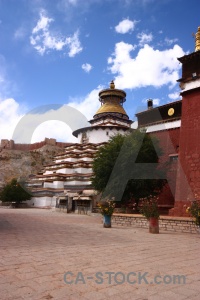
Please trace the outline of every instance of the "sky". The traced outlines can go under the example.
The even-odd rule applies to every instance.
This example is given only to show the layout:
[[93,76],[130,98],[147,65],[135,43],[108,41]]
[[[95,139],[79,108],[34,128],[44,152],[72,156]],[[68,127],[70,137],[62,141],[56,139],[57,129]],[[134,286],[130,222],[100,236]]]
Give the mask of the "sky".
[[[193,35],[200,24],[200,0],[55,0],[0,0],[0,139],[13,139],[19,143],[43,141],[45,137],[58,139],[56,141],[76,142],[76,138],[72,136],[72,131],[81,127],[79,120],[90,120],[100,106],[98,94],[101,89],[108,88],[111,80],[115,80],[115,87],[126,91],[126,100],[124,107],[130,119],[136,120],[135,113],[146,109],[146,101],[153,98],[154,106],[161,105],[181,99],[179,85],[177,81],[181,76],[181,65],[177,58],[193,52],[195,44]],[[68,120],[70,113],[69,106],[74,108],[77,112],[73,115],[75,126],[71,126]]]

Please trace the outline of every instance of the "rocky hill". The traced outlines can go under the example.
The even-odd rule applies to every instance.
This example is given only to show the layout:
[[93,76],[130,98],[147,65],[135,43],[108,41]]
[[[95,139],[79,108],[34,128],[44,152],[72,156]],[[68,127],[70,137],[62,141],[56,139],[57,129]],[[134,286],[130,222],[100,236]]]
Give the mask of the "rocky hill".
[[5,183],[9,182],[13,178],[26,178],[32,174],[36,174],[44,168],[42,167],[52,162],[53,159],[56,154],[64,152],[64,149],[56,146],[46,145],[39,149],[31,151],[12,150],[8,149],[0,149],[0,187],[2,187]]

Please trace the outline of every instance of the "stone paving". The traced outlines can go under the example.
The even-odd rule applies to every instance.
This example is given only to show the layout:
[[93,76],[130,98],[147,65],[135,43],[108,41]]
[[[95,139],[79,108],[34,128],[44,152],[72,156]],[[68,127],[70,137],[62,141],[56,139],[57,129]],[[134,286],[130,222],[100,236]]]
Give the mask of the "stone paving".
[[[97,300],[115,299],[158,300],[188,299],[193,300],[200,300],[200,236],[196,234],[161,232],[157,234],[149,234],[147,229],[137,228],[123,228],[115,226],[108,228],[102,228],[101,217],[60,213],[51,210],[37,209],[10,209],[0,208],[0,300],[36,299]],[[174,275],[184,276],[178,278]]]

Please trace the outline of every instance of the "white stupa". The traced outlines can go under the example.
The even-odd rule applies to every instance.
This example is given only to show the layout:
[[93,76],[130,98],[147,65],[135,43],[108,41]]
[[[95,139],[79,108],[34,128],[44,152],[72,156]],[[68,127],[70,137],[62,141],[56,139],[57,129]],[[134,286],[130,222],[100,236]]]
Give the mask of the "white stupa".
[[27,201],[29,205],[37,207],[64,207],[68,211],[90,213],[95,205],[97,197],[97,194],[91,185],[92,167],[92,162],[94,155],[98,148],[106,143],[113,135],[126,133],[132,131],[131,126],[132,122],[129,118],[123,107],[123,104],[126,100],[126,93],[122,90],[116,89],[113,80],[110,84],[110,88],[100,91],[99,96],[99,101],[101,102],[101,106],[95,114],[92,120],[89,121],[91,125],[90,127],[81,128],[73,132],[73,135],[78,138],[78,142],[70,145],[66,147],[63,153],[55,156],[51,164],[46,166],[42,172],[34,176],[28,183],[28,185],[33,194],[32,200]]

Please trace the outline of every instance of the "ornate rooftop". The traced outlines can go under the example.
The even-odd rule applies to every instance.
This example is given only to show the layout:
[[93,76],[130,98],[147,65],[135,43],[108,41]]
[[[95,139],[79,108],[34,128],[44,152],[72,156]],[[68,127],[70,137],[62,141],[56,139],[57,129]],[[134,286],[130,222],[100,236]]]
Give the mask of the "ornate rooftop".
[[113,81],[111,81],[110,86],[110,88],[106,89],[103,90],[99,92],[99,101],[100,101],[102,105],[101,106],[97,111],[94,116],[94,117],[101,114],[110,113],[114,113],[121,114],[127,116],[127,114],[122,105],[126,100],[126,94],[123,90],[115,89],[115,85]]

